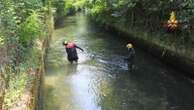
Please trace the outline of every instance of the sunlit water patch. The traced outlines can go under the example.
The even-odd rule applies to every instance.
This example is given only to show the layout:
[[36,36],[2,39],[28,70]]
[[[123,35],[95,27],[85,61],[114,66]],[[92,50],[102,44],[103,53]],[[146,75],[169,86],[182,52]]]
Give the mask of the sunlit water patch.
[[[133,72],[128,70],[127,62],[124,60],[127,56],[127,51],[125,46],[128,41],[120,36],[112,35],[98,30],[90,25],[87,21],[86,17],[79,13],[78,15],[66,18],[63,28],[57,29],[54,32],[45,63],[46,63],[46,72],[44,80],[44,110],[193,110],[194,101],[194,88],[193,80],[186,78],[179,73],[170,68],[167,67],[151,56],[143,52],[135,47],[136,53],[135,64]],[[84,49],[84,52],[78,50],[79,59],[78,64],[71,64],[67,61],[67,57],[65,49],[62,43],[65,40],[70,40],[75,41],[76,44]]]

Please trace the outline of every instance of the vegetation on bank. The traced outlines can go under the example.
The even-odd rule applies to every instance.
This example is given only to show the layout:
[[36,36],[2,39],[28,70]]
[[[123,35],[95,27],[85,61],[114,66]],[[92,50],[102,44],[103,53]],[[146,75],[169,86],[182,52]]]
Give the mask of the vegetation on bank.
[[44,38],[47,34],[48,30],[44,22],[45,22],[46,14],[48,13],[48,9],[47,2],[43,2],[42,0],[2,0],[0,3],[0,38],[1,42],[0,49],[1,53],[0,54],[0,60],[1,60],[0,64],[1,70],[0,69],[1,76],[0,74],[2,84],[1,89],[1,98],[3,102],[3,109],[8,109],[13,106],[19,100],[21,96],[25,91],[28,86],[28,84],[32,83],[34,76],[30,74],[32,70],[36,70],[40,65],[40,59],[41,51],[39,48],[40,43]]
[[65,16],[67,16],[75,14],[77,11],[82,11],[80,10],[84,8],[82,7],[85,5],[82,5],[86,2],[82,2],[86,0],[53,0],[52,5],[54,7],[55,11],[54,17],[55,21],[55,25],[58,27],[59,25],[59,27],[63,25],[64,24],[63,20]]
[[0,89],[0,110],[2,101],[4,109],[7,109],[14,105],[15,101],[19,100],[20,97],[25,90],[27,84],[33,80],[34,76],[31,74],[32,70],[36,70],[41,64],[40,60],[41,52],[40,45],[48,34],[49,28],[48,24],[46,22],[47,16],[53,12],[55,12],[55,18],[62,18],[68,15],[72,15],[77,11],[82,10],[86,11],[90,17],[94,18],[98,22],[111,25],[116,27],[120,29],[131,33],[136,36],[140,36],[144,39],[148,40],[152,40],[154,42],[160,42],[161,45],[176,45],[176,47],[180,47],[189,48],[193,47],[194,39],[193,29],[194,21],[194,0],[186,0],[182,1],[178,0],[170,0],[166,1],[158,0],[1,0],[0,3]]
[[[79,9],[74,6],[74,0],[1,0],[0,3],[0,52],[1,50],[0,57],[0,109],[11,109],[20,99],[22,95],[29,86],[28,85],[33,83],[36,78],[34,74],[39,67],[40,67],[42,63],[41,56],[43,52],[41,50],[44,39],[50,35],[47,34],[51,31],[52,23],[47,19],[51,19],[54,11],[54,15],[58,18],[64,17],[71,14],[75,13],[75,11]],[[81,3],[77,3],[77,7]]]
[[[161,45],[170,47],[171,49],[176,48],[184,48],[190,51],[193,47],[194,39],[193,29],[194,21],[194,0],[186,0],[182,1],[178,0],[171,0],[167,1],[157,0],[80,0],[85,1],[84,6],[86,8],[87,12],[90,16],[94,20],[103,24],[107,24],[115,27],[130,33],[134,36],[137,36],[143,39],[161,43]],[[178,49],[173,49],[176,50]]]

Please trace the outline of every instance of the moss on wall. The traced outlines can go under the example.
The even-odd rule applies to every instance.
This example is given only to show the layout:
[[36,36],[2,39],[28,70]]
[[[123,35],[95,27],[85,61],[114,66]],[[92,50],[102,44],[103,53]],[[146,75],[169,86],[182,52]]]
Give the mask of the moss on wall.
[[[115,33],[121,36],[124,36],[130,39],[131,42],[135,44],[134,45],[150,53],[154,56],[160,59],[167,64],[171,65],[172,66],[181,71],[184,71],[187,75],[192,76],[194,76],[194,49],[191,44],[191,46],[180,46],[174,42],[171,41],[170,43],[168,42],[163,42],[158,38],[161,38],[161,36],[159,37],[154,37],[153,38],[153,34],[146,33],[145,31],[141,31],[133,29],[130,28],[130,29],[120,26],[122,25],[117,25],[105,23],[103,23],[103,25],[104,29],[113,32],[111,33]],[[151,35],[152,37],[148,37]]]

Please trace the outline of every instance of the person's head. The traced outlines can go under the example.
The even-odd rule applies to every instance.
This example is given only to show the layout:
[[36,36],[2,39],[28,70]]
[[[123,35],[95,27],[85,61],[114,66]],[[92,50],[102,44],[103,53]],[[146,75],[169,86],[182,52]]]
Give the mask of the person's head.
[[130,43],[129,43],[125,46],[129,49],[133,48],[133,45]]
[[68,43],[69,42],[65,41],[64,40],[63,45],[67,45]]

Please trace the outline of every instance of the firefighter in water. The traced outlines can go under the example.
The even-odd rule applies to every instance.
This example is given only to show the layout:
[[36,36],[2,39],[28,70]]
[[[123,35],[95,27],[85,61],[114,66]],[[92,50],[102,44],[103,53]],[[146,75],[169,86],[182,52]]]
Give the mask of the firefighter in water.
[[130,43],[129,42],[126,46],[128,51],[128,55],[127,59],[128,63],[128,67],[130,70],[130,72],[133,68],[135,56],[135,51],[132,44]]
[[67,54],[67,58],[70,63],[73,63],[74,60],[77,64],[79,58],[78,57],[77,51],[76,48],[80,49],[81,51],[85,51],[83,49],[77,46],[74,42],[70,42],[64,41],[63,44],[65,47]]

